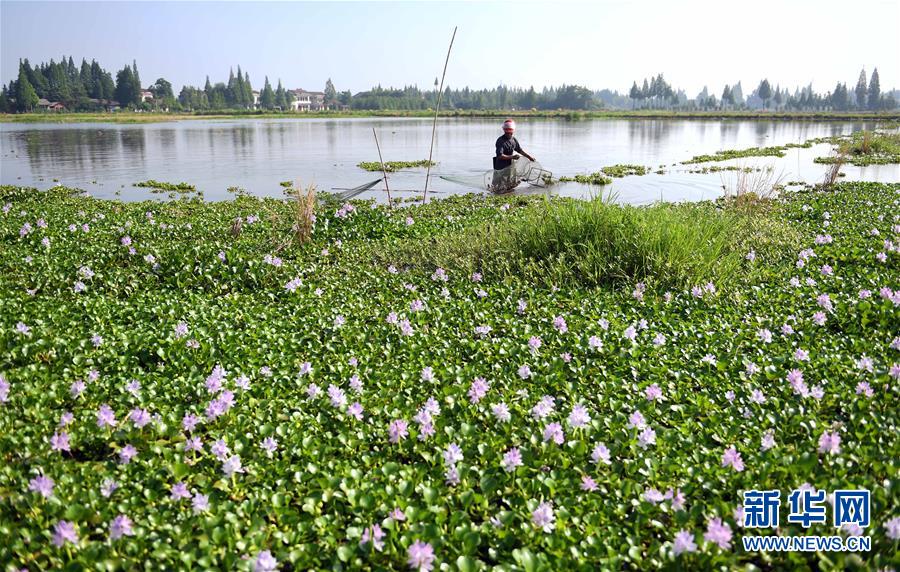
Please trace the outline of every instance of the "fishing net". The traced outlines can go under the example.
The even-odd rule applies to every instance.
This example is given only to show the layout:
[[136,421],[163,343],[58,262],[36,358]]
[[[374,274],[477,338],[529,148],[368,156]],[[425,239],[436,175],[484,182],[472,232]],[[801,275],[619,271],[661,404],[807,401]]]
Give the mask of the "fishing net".
[[544,169],[539,162],[521,158],[514,161],[509,167],[498,170],[490,170],[479,176],[440,176],[445,180],[495,193],[505,193],[513,190],[523,183],[539,187],[544,187],[552,183],[552,173]]

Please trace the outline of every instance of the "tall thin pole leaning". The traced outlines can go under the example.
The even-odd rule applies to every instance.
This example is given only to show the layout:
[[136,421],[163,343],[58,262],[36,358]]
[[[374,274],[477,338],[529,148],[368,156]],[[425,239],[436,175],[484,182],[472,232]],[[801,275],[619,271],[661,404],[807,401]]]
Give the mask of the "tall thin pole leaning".
[[436,128],[436,124],[442,98],[444,81],[451,51],[457,29],[455,26],[446,57],[440,84],[438,100],[436,106],[434,118],[426,175],[426,179],[423,197],[423,205],[427,200],[428,183],[430,176],[430,170],[432,162],[433,150]]
[[375,129],[373,126],[373,134],[378,152],[381,165],[386,192],[387,192],[389,208],[392,208],[393,206],[389,189],[386,171],[381,152],[379,143],[377,138],[377,134]]

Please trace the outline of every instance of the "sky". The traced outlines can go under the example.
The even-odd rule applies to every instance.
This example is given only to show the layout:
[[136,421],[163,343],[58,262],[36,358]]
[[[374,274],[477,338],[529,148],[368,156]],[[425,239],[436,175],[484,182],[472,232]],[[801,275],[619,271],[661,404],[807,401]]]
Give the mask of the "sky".
[[882,91],[900,85],[900,1],[896,0],[741,0],[670,0],[570,2],[129,2],[39,2],[0,0],[0,79],[5,84],[16,77],[20,57],[35,63],[72,55],[77,63],[94,58],[112,74],[136,59],[143,84],[150,85],[160,76],[172,82],[177,93],[183,84],[202,86],[208,73],[213,83],[227,80],[229,69],[241,65],[257,90],[267,75],[274,86],[280,77],[286,87],[321,91],[330,77],[338,90],[362,91],[375,85],[431,87],[441,72],[454,25],[458,28],[449,63],[446,86],[485,88],[501,85],[539,88],[566,83],[627,92],[633,81],[659,74],[693,98],[705,85],[716,95],[727,85],[741,81],[746,95],[764,78],[791,89],[811,83],[818,92],[830,91],[838,80],[854,87],[861,68],[878,68]]

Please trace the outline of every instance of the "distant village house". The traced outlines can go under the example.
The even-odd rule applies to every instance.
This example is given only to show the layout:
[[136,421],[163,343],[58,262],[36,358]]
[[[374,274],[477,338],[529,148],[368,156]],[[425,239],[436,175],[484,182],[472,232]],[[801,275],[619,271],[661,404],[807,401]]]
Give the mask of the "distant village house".
[[324,92],[312,92],[301,89],[289,90],[293,97],[291,104],[292,111],[322,111],[327,109],[325,102],[325,96]]

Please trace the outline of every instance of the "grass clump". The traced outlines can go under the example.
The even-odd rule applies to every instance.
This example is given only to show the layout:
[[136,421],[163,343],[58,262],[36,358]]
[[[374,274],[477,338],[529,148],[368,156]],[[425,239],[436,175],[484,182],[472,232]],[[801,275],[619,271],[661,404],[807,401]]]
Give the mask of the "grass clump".
[[[435,166],[435,162],[430,162],[427,160],[421,160],[417,161],[395,161],[385,162],[383,165],[386,172],[394,172],[398,170],[409,168],[417,168]],[[357,166],[368,171],[382,171],[382,162],[361,162]]]
[[[792,245],[791,234],[785,225],[753,225],[762,229],[750,240],[744,231],[749,227],[748,216],[737,209],[716,207],[713,203],[675,205],[662,203],[643,207],[618,205],[598,197],[590,201],[563,199],[548,200],[520,210],[518,215],[456,233],[436,237],[429,241],[402,244],[393,253],[394,261],[430,268],[437,266],[469,272],[483,272],[485,276],[521,278],[540,284],[574,283],[590,287],[643,280],[670,287],[685,286],[712,279],[725,284],[734,278],[748,247],[746,243],[766,235],[771,244],[758,247]],[[756,210],[754,216],[767,216]]]
[[559,178],[559,182],[577,182],[582,184],[597,185],[607,185],[612,183],[612,179],[599,172],[587,174],[578,174],[571,177],[565,176]]
[[698,155],[687,161],[683,161],[682,164],[693,164],[709,162],[723,161],[733,159],[751,157],[761,157],[765,156],[784,157],[786,146],[774,146],[772,147],[757,147],[740,150],[728,150],[718,151],[713,154]]
[[896,132],[891,133],[872,131],[862,131],[854,134],[848,139],[839,143],[841,149],[831,156],[814,158],[814,162],[821,164],[834,164],[840,160],[841,164],[845,160],[853,165],[860,166],[883,164],[893,164],[900,163],[900,133]]

